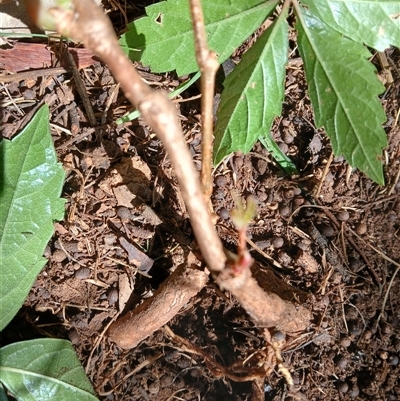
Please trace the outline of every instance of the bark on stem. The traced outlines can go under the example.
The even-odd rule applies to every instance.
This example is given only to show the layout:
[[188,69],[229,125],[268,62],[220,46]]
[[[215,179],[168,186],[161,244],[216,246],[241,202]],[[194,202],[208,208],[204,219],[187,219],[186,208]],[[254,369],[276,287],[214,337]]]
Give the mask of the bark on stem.
[[295,333],[305,330],[309,324],[311,317],[311,312],[301,306],[297,307],[291,302],[284,300],[274,293],[266,292],[262,290],[256,280],[252,277],[250,269],[244,270],[240,275],[236,275],[231,271],[226,269],[219,274],[216,280],[221,289],[229,290],[238,300],[257,326],[265,327],[269,328],[274,327],[278,330],[290,333]]

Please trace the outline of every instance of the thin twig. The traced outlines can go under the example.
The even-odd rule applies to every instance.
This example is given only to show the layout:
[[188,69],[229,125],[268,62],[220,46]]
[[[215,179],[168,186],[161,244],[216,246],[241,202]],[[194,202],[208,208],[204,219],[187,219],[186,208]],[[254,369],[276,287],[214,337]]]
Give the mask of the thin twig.
[[51,75],[56,75],[63,74],[69,72],[65,68],[61,67],[53,67],[49,68],[45,68],[31,71],[27,71],[6,75],[0,74],[0,82],[4,83],[13,82],[18,82],[24,80],[35,79],[39,77],[43,77]]
[[208,204],[212,193],[212,149],[213,127],[213,102],[215,87],[215,77],[219,67],[215,52],[209,50],[208,47],[203,14],[200,0],[190,0],[190,8],[192,17],[197,61],[201,72],[201,84],[202,96],[201,100],[202,118],[202,162],[201,179],[203,191],[203,195]]
[[[376,271],[374,267],[350,235],[345,231],[349,231],[355,234],[347,225],[345,228],[344,235],[346,239],[352,246],[360,255],[368,267],[379,288],[381,289],[381,283],[382,279]],[[327,207],[322,205],[319,199],[316,199],[316,202],[319,203],[319,207],[323,209],[326,214],[330,219],[336,227],[340,231],[341,225],[336,218],[330,211]],[[317,205],[310,205],[315,207]]]
[[18,112],[21,116],[24,116],[25,114],[18,106],[15,102],[13,98],[8,90],[8,88],[3,84],[1,84],[2,89],[5,91],[11,102],[14,106]]
[[89,122],[93,128],[98,125],[92,106],[87,94],[86,88],[84,84],[80,75],[74,59],[67,49],[67,55],[68,61],[71,67],[72,74],[78,91],[82,101],[88,117]]
[[314,195],[315,198],[318,198],[324,182],[327,175],[328,175],[330,166],[333,160],[334,156],[333,152],[331,152],[331,153],[324,169],[322,176],[319,181],[319,183]]
[[381,251],[372,245],[368,242],[364,241],[361,237],[352,230],[351,231],[358,239],[362,241],[387,261],[397,267],[391,279],[390,280],[387,291],[386,291],[382,305],[381,311],[377,319],[376,326],[378,325],[380,320],[384,313],[384,311],[391,288],[394,280],[400,270],[400,264],[389,257]]
[[107,102],[101,118],[101,125],[105,125],[107,120],[107,115],[110,108],[113,102],[116,100],[120,86],[119,82],[112,90]]
[[[218,378],[224,376],[235,382],[244,382],[266,377],[272,372],[272,368],[268,363],[260,364],[260,367],[243,369],[245,375],[240,376],[227,367],[220,364],[206,352],[202,349],[184,338],[176,334],[165,324],[164,329],[165,333],[174,341],[181,344],[181,349],[189,353],[200,356],[205,360],[207,367],[214,376]],[[244,361],[241,365],[245,365]],[[260,349],[260,354],[263,352]],[[240,364],[234,363],[238,366]]]

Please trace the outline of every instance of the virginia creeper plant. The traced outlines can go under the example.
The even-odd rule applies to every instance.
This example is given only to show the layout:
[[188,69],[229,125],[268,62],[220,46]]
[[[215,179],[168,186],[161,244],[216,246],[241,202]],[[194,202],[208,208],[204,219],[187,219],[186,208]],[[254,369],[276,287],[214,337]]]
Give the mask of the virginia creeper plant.
[[[216,52],[220,63],[230,57],[234,50],[263,24],[268,17],[274,21],[257,39],[256,43],[248,50],[232,73],[225,80],[215,128],[214,164],[219,164],[227,155],[239,150],[247,153],[258,139],[276,154],[276,149],[271,142],[270,129],[275,117],[280,115],[284,96],[285,67],[288,59],[289,48],[288,33],[290,28],[287,21],[289,13],[295,14],[298,50],[303,61],[316,126],[323,129],[331,141],[334,155],[343,154],[350,165],[359,169],[379,184],[383,184],[382,150],[387,144],[386,136],[381,124],[385,121],[385,114],[378,97],[384,90],[369,59],[372,55],[368,47],[382,52],[391,45],[400,46],[399,0],[303,0],[285,1],[283,8],[280,1],[251,0],[244,2],[240,0],[203,0],[204,20],[210,48]],[[131,59],[140,61],[154,72],[165,72],[174,70],[180,76],[198,71],[196,62],[192,28],[187,0],[166,0],[145,8],[148,15],[129,24],[129,30],[120,38],[120,44]]]

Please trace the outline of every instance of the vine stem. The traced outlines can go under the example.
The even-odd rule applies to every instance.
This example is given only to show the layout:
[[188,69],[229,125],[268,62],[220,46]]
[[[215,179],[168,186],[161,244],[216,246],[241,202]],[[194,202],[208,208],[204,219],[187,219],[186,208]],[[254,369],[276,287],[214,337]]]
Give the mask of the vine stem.
[[219,66],[215,52],[208,50],[207,40],[203,14],[200,0],[190,0],[190,7],[193,25],[195,44],[197,62],[199,66],[201,74],[201,87],[202,95],[201,100],[202,132],[202,162],[201,179],[203,195],[208,204],[212,193],[212,155],[213,133],[213,103],[215,88],[215,77],[218,70]]

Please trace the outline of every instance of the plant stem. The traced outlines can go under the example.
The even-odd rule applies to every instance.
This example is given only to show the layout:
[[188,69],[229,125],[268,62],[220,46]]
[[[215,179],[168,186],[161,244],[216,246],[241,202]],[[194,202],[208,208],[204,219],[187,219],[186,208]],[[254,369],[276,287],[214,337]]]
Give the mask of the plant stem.
[[202,118],[202,166],[201,177],[203,196],[208,204],[212,193],[212,154],[213,132],[213,112],[212,112],[215,87],[215,77],[219,68],[219,64],[216,57],[216,54],[208,49],[206,34],[204,23],[204,19],[200,0],[190,0],[190,7],[193,24],[197,62],[201,72],[201,86],[202,96],[201,100]]
[[166,93],[162,91],[154,91],[142,81],[138,73],[119,45],[112,25],[101,9],[89,0],[74,0],[75,10],[70,12],[62,9],[52,9],[53,17],[58,23],[58,31],[64,35],[71,37],[82,42],[107,64],[116,79],[120,84],[128,100],[139,109],[145,119],[162,141],[169,155],[187,207],[193,229],[200,249],[207,264],[212,271],[221,271],[225,266],[226,259],[221,242],[211,220],[207,205],[203,199],[197,172],[194,166],[191,155],[186,145],[174,105],[170,101]]

